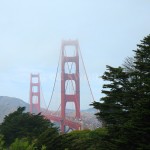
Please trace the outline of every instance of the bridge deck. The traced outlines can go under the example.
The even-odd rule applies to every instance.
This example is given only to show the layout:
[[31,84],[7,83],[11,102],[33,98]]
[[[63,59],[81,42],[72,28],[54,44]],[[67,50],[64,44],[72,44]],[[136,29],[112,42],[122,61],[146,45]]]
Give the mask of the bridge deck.
[[65,126],[68,126],[73,129],[77,130],[81,130],[81,124],[79,122],[75,122],[74,120],[74,122],[70,120],[66,119],[62,120],[63,119],[59,116],[55,116],[48,114],[41,113],[45,116],[45,118],[51,121],[58,122],[59,123],[63,122]]

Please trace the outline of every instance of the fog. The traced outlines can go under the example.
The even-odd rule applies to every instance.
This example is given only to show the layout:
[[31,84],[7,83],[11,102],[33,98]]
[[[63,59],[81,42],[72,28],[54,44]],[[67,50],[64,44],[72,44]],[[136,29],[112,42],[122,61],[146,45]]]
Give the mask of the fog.
[[[133,54],[132,50],[136,49],[136,44],[140,43],[141,40],[150,33],[150,21],[149,17],[150,11],[150,1],[146,0],[140,1],[142,0],[112,0],[114,1],[106,0],[54,0],[31,0],[1,0],[0,3],[0,77],[0,96],[8,96],[20,98],[29,103],[29,91],[30,73],[40,73],[42,86],[46,102],[48,104],[52,89],[60,52],[62,40],[77,39],[79,42],[90,83],[96,101],[100,100],[103,81],[99,78],[104,72],[106,68],[106,65],[119,66],[123,63],[124,59],[128,56],[132,56]],[[83,82],[81,85],[81,109],[88,108],[92,100],[85,78],[85,74],[82,65],[81,68],[81,81]],[[60,81],[58,76],[55,96],[59,91]],[[57,108],[56,103],[56,99],[60,99],[56,96],[54,99],[53,108]]]

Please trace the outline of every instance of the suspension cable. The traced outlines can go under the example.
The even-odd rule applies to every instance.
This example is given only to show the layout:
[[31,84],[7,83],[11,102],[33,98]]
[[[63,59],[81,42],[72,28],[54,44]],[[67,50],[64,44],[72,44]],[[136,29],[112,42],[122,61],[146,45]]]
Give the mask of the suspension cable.
[[48,111],[50,104],[52,100],[55,88],[57,78],[58,74],[59,67],[61,55],[61,49],[60,51],[59,58],[56,72],[54,83],[51,96],[50,99],[48,106],[46,110],[46,113]]
[[40,85],[40,89],[42,94],[41,93],[42,98],[44,101],[45,109],[47,107],[46,103],[43,92],[42,87],[42,85]]
[[93,101],[94,103],[94,95],[93,95],[90,83],[88,77],[86,70],[86,69],[83,59],[82,54],[80,49],[80,45],[79,47],[79,51],[81,58],[84,69],[86,76],[87,81],[89,86],[90,92],[92,96]]
[[[71,67],[70,69],[67,61],[67,63],[69,71],[70,74],[72,69],[73,64],[72,62]],[[57,110],[57,111],[54,112],[53,115],[58,113],[59,109],[60,111],[61,104],[60,104]],[[65,87],[65,93],[68,87],[68,81]],[[64,52],[67,57],[67,54],[65,50]],[[60,54],[60,56],[61,56],[61,55]]]

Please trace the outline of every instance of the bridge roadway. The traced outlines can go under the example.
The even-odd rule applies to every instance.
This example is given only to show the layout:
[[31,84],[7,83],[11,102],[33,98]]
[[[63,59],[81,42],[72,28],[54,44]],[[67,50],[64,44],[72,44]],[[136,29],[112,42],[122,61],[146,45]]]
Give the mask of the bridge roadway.
[[59,116],[54,116],[50,114],[44,113],[41,114],[44,115],[46,119],[51,120],[49,121],[57,122],[61,124],[63,121],[63,123],[65,126],[69,126],[69,128],[77,130],[81,130],[81,124],[79,122],[71,121],[67,119],[61,120],[63,119]]

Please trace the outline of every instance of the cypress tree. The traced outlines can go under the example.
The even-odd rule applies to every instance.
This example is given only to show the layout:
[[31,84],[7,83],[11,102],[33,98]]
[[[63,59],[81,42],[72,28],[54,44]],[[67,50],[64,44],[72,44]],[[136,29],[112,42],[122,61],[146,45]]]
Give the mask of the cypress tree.
[[150,140],[150,35],[149,35],[143,39],[139,45],[137,45],[137,50],[134,50],[135,55],[132,63],[125,63],[132,66],[127,66],[115,68],[107,65],[107,70],[102,77],[103,80],[107,81],[107,84],[104,84],[102,92],[106,96],[101,98],[100,102],[94,102],[92,105],[100,112],[96,114],[98,118],[102,120],[104,125],[108,128],[109,134],[111,138],[111,142],[117,145],[118,149],[132,149],[130,150],[139,149],[150,149],[149,138]]

